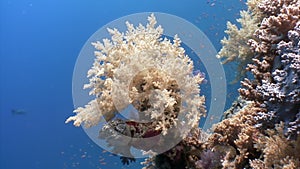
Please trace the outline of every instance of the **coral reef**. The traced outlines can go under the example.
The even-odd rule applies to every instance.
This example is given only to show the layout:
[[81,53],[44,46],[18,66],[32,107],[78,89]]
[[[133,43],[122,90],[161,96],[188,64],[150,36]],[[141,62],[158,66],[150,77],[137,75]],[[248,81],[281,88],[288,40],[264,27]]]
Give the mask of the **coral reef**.
[[[222,58],[226,58],[225,63],[232,61],[237,61],[242,67],[246,66],[248,71],[253,74],[253,79],[246,79],[240,83],[244,86],[239,91],[241,96],[233,105],[229,110],[224,113],[224,119],[219,123],[214,126],[213,133],[208,137],[207,141],[200,143],[199,151],[197,157],[192,166],[189,162],[189,168],[255,168],[259,169],[276,168],[286,168],[293,169],[300,168],[300,158],[299,154],[300,140],[300,125],[299,121],[300,115],[300,93],[299,89],[300,83],[300,59],[299,55],[300,41],[299,35],[300,15],[300,0],[277,0],[273,1],[263,0],[248,0],[248,11],[241,12],[242,18],[237,21],[243,26],[239,29],[234,25],[228,22],[228,29],[226,32],[230,37],[221,41],[223,47],[217,57]],[[167,164],[172,164],[169,158]],[[186,160],[181,164],[188,164]],[[247,23],[252,25],[243,24]]]
[[248,101],[244,99],[240,96],[232,103],[232,105],[229,109],[225,111],[223,115],[223,119],[227,119],[232,117],[232,116],[236,114],[242,109],[253,102],[249,101]]
[[[263,0],[257,1],[257,7],[251,6],[258,18],[262,18],[258,28],[254,31],[253,38],[248,40],[248,44],[253,53],[252,57],[253,63],[247,65],[247,69],[253,74],[254,80],[246,79],[241,82],[243,88],[239,89],[241,96],[245,99],[253,102],[253,104],[247,104],[245,108],[237,112],[236,115],[230,116],[215,126],[213,137],[209,139],[208,145],[211,148],[216,145],[229,146],[234,149],[236,154],[230,158],[225,157],[223,163],[223,168],[299,168],[300,157],[296,155],[295,147],[299,147],[299,118],[300,106],[299,78],[300,72],[299,61],[299,40],[300,0],[285,0],[271,1]],[[281,129],[277,126],[281,124]]]
[[[103,119],[107,122],[99,132],[99,137],[106,140],[114,153],[128,156],[120,158],[125,165],[134,160],[129,148],[134,147],[153,155],[144,162],[144,169],[177,169],[254,168],[260,169],[277,168],[295,169],[300,168],[300,15],[300,0],[247,0],[248,11],[241,11],[241,18],[237,20],[241,25],[240,29],[228,21],[226,34],[230,37],[222,39],[223,47],[217,55],[220,59],[225,59],[224,63],[234,61],[238,63],[241,69],[245,67],[253,77],[245,78],[241,83],[242,87],[239,89],[240,97],[224,115],[223,120],[214,126],[211,134],[203,132],[198,126],[200,116],[205,114],[204,97],[200,95],[199,84],[203,83],[204,77],[202,73],[193,73],[193,63],[180,45],[180,39],[175,35],[173,40],[162,38],[163,30],[160,26],[155,27],[156,20],[153,14],[148,19],[149,23],[145,26],[141,25],[135,27],[127,22],[127,33],[122,33],[115,29],[107,29],[112,36],[111,40],[104,39],[103,43],[97,42],[92,44],[99,50],[95,52],[96,58],[93,66],[87,74],[91,82],[83,87],[91,89],[90,94],[96,97],[85,106],[75,110],[76,115],[69,118],[65,122],[74,121],[75,127],[84,124],[87,128],[96,125]],[[119,118],[118,113],[123,111],[130,103],[138,112],[138,118],[132,119]],[[181,138],[174,146],[164,152],[159,152],[160,144],[168,144],[175,137]],[[167,136],[166,138],[156,136]]]
[[[300,45],[300,23],[299,21],[294,30],[290,30],[288,33],[289,42],[282,41],[278,43],[277,48],[277,52],[278,54],[274,60],[273,71],[270,79],[262,81],[262,84],[256,87],[256,91],[261,95],[264,102],[264,106],[270,110],[267,114],[263,113],[259,114],[258,121],[262,121],[262,123],[279,123],[279,121],[285,122],[285,133],[290,137],[294,137],[300,133],[300,81],[299,83],[300,75],[300,51],[299,53]],[[261,124],[265,126],[267,124]]]
[[253,16],[251,12],[249,11],[242,11],[240,12],[241,18],[237,19],[237,22],[241,24],[241,28],[239,28],[234,24],[228,21],[227,24],[227,29],[225,32],[229,36],[228,38],[224,37],[224,38],[221,42],[223,46],[222,47],[217,56],[219,58],[225,58],[224,62],[222,63],[225,63],[233,61],[246,61],[252,58],[253,54],[253,52],[249,47],[247,43],[248,40],[253,37],[253,33],[258,27],[259,20]]
[[268,113],[261,113],[256,117],[262,127],[265,129],[269,127],[274,127],[274,124],[284,121],[286,126],[285,133],[290,137],[294,137],[299,131],[299,64],[299,35],[300,5],[300,1],[263,1],[257,6],[266,16],[263,20],[260,27],[254,32],[258,40],[253,39],[249,40],[253,49],[257,54],[253,60],[254,63],[249,65],[248,68],[253,74],[255,78],[254,80],[245,79],[241,84],[245,87],[240,90],[241,95],[250,100],[258,101],[263,105],[260,105],[268,109]]

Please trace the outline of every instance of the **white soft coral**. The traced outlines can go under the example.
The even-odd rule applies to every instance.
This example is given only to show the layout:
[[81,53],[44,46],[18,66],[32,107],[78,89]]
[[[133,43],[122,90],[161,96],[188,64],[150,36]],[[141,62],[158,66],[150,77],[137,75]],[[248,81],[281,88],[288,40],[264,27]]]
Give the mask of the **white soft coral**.
[[[99,42],[92,43],[97,50],[95,53],[96,57],[92,68],[88,71],[89,83],[83,87],[91,89],[90,94],[97,97],[84,107],[80,107],[75,110],[76,115],[67,119],[66,122],[74,121],[74,125],[79,127],[83,122],[87,128],[98,124],[101,119],[109,120],[113,118],[116,112],[126,108],[129,104],[133,104],[140,112],[141,106],[146,106],[146,100],[151,97],[149,94],[156,92],[155,100],[152,105],[147,107],[144,113],[149,115],[154,123],[154,128],[161,131],[166,134],[171,125],[181,124],[184,135],[188,133],[190,129],[197,126],[201,115],[205,114],[204,97],[200,95],[199,85],[204,78],[199,75],[193,75],[193,62],[185,53],[184,48],[180,46],[181,42],[179,37],[175,35],[172,41],[167,38],[162,38],[163,30],[161,26],[156,26],[156,19],[152,13],[148,18],[148,23],[146,26],[140,25],[136,27],[126,21],[127,29],[126,33],[119,32],[116,28],[108,30],[112,37],[111,40],[104,38],[103,43]],[[158,107],[167,111],[158,111]],[[177,116],[184,117],[178,121]]]

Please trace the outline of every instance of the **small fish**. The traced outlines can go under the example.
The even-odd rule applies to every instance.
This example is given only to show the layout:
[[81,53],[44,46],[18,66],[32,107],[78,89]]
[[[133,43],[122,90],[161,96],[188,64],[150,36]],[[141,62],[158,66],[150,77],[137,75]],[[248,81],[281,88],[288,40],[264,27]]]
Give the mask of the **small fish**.
[[27,114],[27,112],[21,109],[12,109],[11,112],[13,115],[23,115]]

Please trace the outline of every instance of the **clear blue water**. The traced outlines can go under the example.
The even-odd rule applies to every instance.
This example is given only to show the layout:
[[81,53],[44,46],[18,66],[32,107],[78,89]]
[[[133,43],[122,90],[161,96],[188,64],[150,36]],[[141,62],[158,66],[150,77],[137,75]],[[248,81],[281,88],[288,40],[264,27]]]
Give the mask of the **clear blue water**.
[[[128,166],[122,166],[118,157],[106,152],[91,141],[82,129],[64,123],[65,119],[72,114],[73,109],[72,96],[72,73],[78,55],[86,40],[99,28],[113,20],[123,16],[139,12],[163,12],[179,16],[193,23],[206,34],[218,51],[221,47],[220,40],[223,38],[227,20],[234,22],[239,14],[239,10],[246,7],[244,1],[236,0],[229,1],[209,0],[93,0],[86,1],[82,0],[0,0],[0,169],[97,169],[142,168],[139,163],[142,159]],[[228,85],[227,108],[237,95],[236,90],[239,84]],[[230,64],[225,66],[228,83],[234,78],[235,64]],[[25,114],[13,114],[11,109],[24,110]]]

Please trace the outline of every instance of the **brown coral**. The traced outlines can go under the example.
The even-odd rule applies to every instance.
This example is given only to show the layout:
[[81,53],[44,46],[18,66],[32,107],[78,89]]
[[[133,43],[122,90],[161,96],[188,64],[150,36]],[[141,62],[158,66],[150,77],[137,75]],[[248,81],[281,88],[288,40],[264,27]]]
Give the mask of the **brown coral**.
[[258,156],[254,146],[254,143],[260,134],[261,134],[259,130],[255,127],[256,121],[253,117],[259,112],[266,110],[257,107],[259,106],[255,103],[251,103],[235,115],[228,119],[226,119],[221,122],[214,127],[214,133],[210,136],[207,144],[206,145],[208,149],[212,149],[214,151],[219,151],[224,157],[223,168],[240,168],[250,162],[248,160]]
[[[268,80],[271,78],[271,74],[270,72],[272,65],[271,61],[267,60],[268,59],[260,61],[259,59],[253,59],[253,63],[255,64],[248,64],[247,70],[249,70],[253,75],[255,79],[256,80],[251,81],[248,79],[247,78],[243,81],[241,81],[241,84],[244,88],[239,89],[240,94],[245,97],[249,100],[254,100],[258,102],[262,102],[263,101],[261,93],[259,93],[256,89],[257,86],[262,84],[263,79],[264,80]],[[266,57],[269,58],[271,57]]]
[[[239,90],[241,95],[245,98],[254,102],[238,112],[236,115],[224,120],[215,126],[214,132],[208,140],[207,148],[223,153],[223,168],[271,168],[299,168],[299,142],[299,134],[297,141],[288,139],[284,136],[283,127],[274,129],[275,123],[271,123],[274,121],[266,121],[267,124],[261,127],[260,118],[265,118],[261,115],[271,115],[277,111],[270,111],[268,107],[264,104],[266,100],[265,94],[257,89],[268,90],[279,88],[277,84],[272,85],[268,88],[263,88],[267,82],[273,82],[274,80],[272,72],[278,68],[276,57],[278,54],[277,44],[282,41],[289,42],[288,34],[289,30],[292,30],[300,19],[300,0],[277,0],[273,1],[267,0],[253,0],[248,3],[250,11],[252,10],[253,17],[261,18],[261,21],[248,43],[251,47],[252,51],[253,64],[248,64],[247,69],[254,75],[254,80],[245,79],[241,84],[244,88]],[[263,130],[269,127],[269,130]]]
[[274,1],[264,0],[258,4],[258,8],[266,17],[262,21],[259,28],[254,32],[255,39],[249,39],[249,44],[253,50],[259,53],[268,53],[272,50],[274,50],[274,45],[278,43],[278,42],[287,38],[287,32],[295,27],[296,23],[300,18],[300,0],[276,0]]
[[249,40],[248,43],[251,46],[252,50],[256,52],[256,55],[253,60],[253,64],[248,64],[247,70],[252,72],[254,76],[255,80],[251,81],[247,79],[241,82],[241,83],[244,88],[240,89],[239,91],[241,95],[250,100],[254,100],[258,101],[261,100],[260,96],[255,90],[256,86],[261,85],[263,80],[270,80],[270,73],[273,68],[274,63],[274,59],[276,55],[276,47],[279,42],[283,40],[286,41],[288,40],[287,34],[289,30],[293,29],[298,21],[300,20],[300,0],[278,0],[272,1],[266,0],[262,0],[256,5],[258,6],[254,9],[261,14],[257,14],[265,17],[260,24],[260,27],[256,30],[254,34],[254,38]]
[[185,168],[198,169],[197,164],[202,162],[199,160],[202,159],[202,160],[207,157],[217,157],[211,152],[203,152],[202,144],[203,146],[204,142],[206,142],[209,135],[203,131],[199,128],[193,128],[187,136],[186,138],[185,138],[174,147],[171,149],[161,154],[149,158],[144,162],[142,164],[146,165],[143,169],[163,168],[170,169],[180,169]]
[[268,135],[263,135],[258,139],[256,141],[255,147],[260,151],[262,151],[263,155],[263,159],[257,159],[250,162],[251,166],[255,169],[266,169],[271,168],[280,169],[284,168],[289,169],[293,169],[300,168],[300,158],[299,154],[300,148],[300,137],[299,135],[297,140],[289,140],[284,136],[283,132],[283,128],[284,126],[282,122],[280,125],[277,125],[276,129],[270,130],[267,131]]

